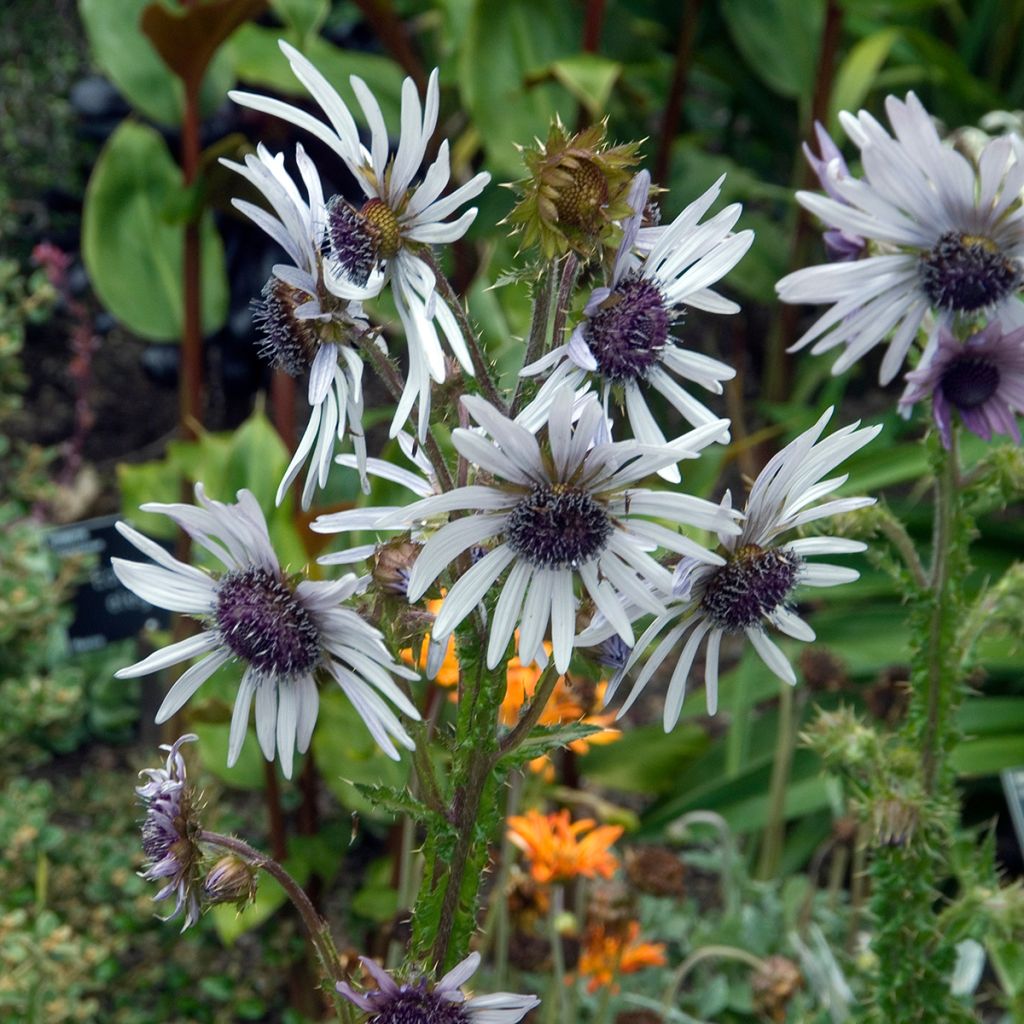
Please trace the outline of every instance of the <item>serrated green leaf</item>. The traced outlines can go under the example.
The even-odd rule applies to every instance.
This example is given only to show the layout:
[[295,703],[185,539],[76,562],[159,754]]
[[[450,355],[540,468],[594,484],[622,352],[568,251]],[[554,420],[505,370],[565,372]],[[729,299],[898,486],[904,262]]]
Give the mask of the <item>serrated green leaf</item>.
[[[158,131],[148,126],[126,120],[108,140],[94,168],[86,191],[82,229],[82,254],[91,282],[105,307],[131,330],[154,341],[175,341],[181,338],[183,319],[183,226],[168,223],[162,214],[183,190],[180,172]],[[223,249],[209,213],[200,220],[203,329],[208,335],[221,327],[227,317],[228,295]]]
[[504,768],[510,768],[520,766],[551,751],[566,747],[571,743],[603,731],[604,727],[583,722],[569,724],[536,727],[530,735],[518,748],[502,759],[501,763]]

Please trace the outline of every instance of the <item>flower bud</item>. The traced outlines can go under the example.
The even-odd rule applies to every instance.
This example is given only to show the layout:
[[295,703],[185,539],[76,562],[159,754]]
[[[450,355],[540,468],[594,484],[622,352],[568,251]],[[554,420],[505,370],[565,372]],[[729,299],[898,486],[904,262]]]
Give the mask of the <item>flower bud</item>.
[[206,875],[202,886],[204,899],[208,904],[236,903],[240,910],[254,899],[257,888],[256,871],[248,862],[233,854],[227,854],[218,860]]

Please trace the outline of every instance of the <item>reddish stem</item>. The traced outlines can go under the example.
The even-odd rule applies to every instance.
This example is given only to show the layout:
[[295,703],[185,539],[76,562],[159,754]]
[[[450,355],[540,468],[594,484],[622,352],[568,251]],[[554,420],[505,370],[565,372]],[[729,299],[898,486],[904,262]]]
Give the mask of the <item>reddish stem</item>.
[[[183,294],[183,328],[181,342],[181,370],[179,384],[180,433],[185,440],[194,440],[198,437],[197,428],[202,424],[203,396],[203,371],[202,360],[200,236],[198,218],[192,218],[186,223],[184,238]],[[200,123],[198,90],[186,84],[182,133],[182,169],[185,188],[192,188],[198,176],[200,150]]]
[[421,95],[426,92],[427,76],[421,63],[410,43],[403,24],[394,11],[389,0],[354,0],[357,6],[380,40],[406,73],[413,78]]
[[273,423],[290,455],[294,452],[296,443],[295,430],[295,414],[296,392],[295,379],[280,369],[274,371],[271,383],[271,407]]
[[683,12],[678,41],[674,68],[663,118],[658,149],[654,164],[654,182],[665,183],[669,174],[672,144],[677,132],[685,89],[692,61],[693,48],[701,0],[687,0]]
[[586,10],[582,48],[584,52],[594,53],[598,51],[605,13],[606,0],[588,0]]
[[272,854],[275,860],[282,861],[287,858],[287,839],[278,783],[274,763],[264,760],[265,800],[268,816]]

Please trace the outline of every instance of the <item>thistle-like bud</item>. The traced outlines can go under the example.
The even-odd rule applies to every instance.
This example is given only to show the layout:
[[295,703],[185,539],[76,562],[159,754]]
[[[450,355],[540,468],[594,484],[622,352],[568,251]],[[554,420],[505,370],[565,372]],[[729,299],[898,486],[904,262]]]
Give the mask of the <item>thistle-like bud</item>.
[[372,577],[375,584],[383,592],[406,599],[409,576],[421,549],[420,545],[406,539],[399,539],[379,547],[374,555]]
[[203,898],[209,904],[235,903],[240,911],[255,898],[257,887],[256,871],[248,862],[233,854],[227,854],[218,860],[206,875],[203,881]]
[[784,956],[774,955],[767,958],[752,979],[753,1000],[755,1008],[765,1019],[780,1023],[786,1020],[788,1003],[802,984],[802,976],[796,964]]
[[612,225],[634,213],[628,204],[627,197],[634,170],[638,162],[638,143],[609,147],[606,142],[606,122],[601,122],[571,136],[557,117],[550,129],[547,141],[523,150],[523,158],[530,175],[513,186],[522,197],[507,219],[522,234],[522,248],[538,245],[545,260],[549,260],[573,251],[586,258],[612,242]]
[[871,823],[876,845],[903,846],[909,844],[917,830],[921,815],[920,801],[898,796],[889,796],[875,802],[871,808]]

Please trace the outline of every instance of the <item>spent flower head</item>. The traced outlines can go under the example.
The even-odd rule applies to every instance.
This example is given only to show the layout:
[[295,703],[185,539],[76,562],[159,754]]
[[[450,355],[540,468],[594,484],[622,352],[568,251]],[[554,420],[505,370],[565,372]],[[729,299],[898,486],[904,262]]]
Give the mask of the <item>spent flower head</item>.
[[144,880],[162,882],[163,886],[154,898],[157,902],[174,896],[176,905],[165,921],[183,915],[183,931],[197,922],[200,914],[201,861],[202,853],[198,840],[201,827],[196,816],[197,795],[188,782],[185,762],[180,750],[182,744],[199,739],[194,733],[181,736],[173,745],[162,745],[160,749],[168,752],[164,768],[144,769],[140,774],[149,780],[135,790],[145,808],[145,817],[142,824],[142,845],[147,861],[141,875]]
[[633,213],[628,201],[629,183],[638,160],[638,142],[610,147],[606,140],[607,124],[603,121],[571,135],[557,116],[550,127],[547,141],[521,151],[529,176],[512,185],[521,198],[507,219],[521,236],[521,249],[538,247],[544,260],[550,260],[572,251],[586,257],[594,254],[610,241],[614,224]]

